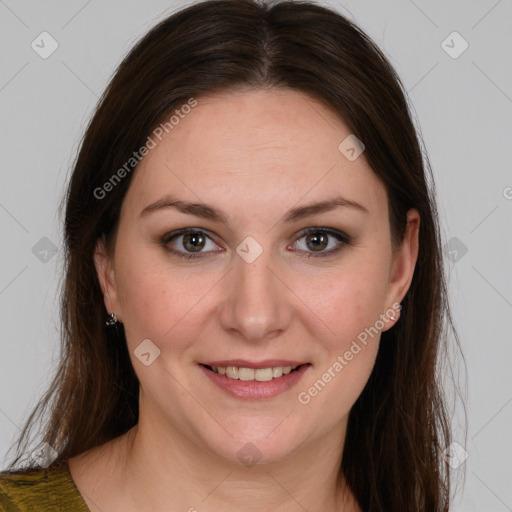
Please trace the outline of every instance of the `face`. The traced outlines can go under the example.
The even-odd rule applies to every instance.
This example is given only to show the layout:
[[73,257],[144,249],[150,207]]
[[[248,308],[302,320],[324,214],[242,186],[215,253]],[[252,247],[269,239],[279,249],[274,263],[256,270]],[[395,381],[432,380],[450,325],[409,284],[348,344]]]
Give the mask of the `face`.
[[349,411],[365,386],[375,362],[381,331],[391,328],[400,316],[397,306],[410,285],[417,254],[418,214],[410,210],[404,243],[398,248],[392,247],[386,190],[361,155],[355,161],[337,148],[351,132],[333,112],[300,92],[282,89],[241,91],[196,99],[198,103],[140,162],[122,206],[114,254],[108,258],[100,241],[94,256],[108,312],[115,312],[125,328],[131,359],[141,384],[141,422],[192,442],[206,453],[237,462],[243,455],[271,462],[310,448],[324,439],[342,442]]

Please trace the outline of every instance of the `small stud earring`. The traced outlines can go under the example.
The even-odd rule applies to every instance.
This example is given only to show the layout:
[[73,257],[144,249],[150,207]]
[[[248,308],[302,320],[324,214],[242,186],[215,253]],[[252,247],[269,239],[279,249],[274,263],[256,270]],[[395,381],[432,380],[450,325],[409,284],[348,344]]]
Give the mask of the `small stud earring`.
[[106,326],[109,327],[116,327],[120,324],[119,323],[117,316],[113,313],[111,313],[109,317],[108,321],[106,321]]
[[[391,321],[395,321],[397,318],[395,314],[395,312],[393,312],[393,314],[389,317]],[[401,304],[399,304],[397,310],[398,308],[398,313],[400,312],[402,308]]]

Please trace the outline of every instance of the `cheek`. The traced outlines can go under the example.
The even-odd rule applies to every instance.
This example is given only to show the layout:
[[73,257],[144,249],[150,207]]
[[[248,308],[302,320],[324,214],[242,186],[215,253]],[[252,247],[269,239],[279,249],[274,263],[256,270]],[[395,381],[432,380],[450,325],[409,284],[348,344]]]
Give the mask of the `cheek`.
[[166,340],[173,339],[172,348],[177,349],[188,342],[183,337],[184,330],[190,339],[196,336],[195,327],[200,328],[201,324],[196,317],[207,301],[207,291],[215,285],[214,278],[204,273],[194,276],[189,272],[163,264],[162,261],[155,263],[141,251],[140,255],[132,253],[130,258],[119,263],[117,285],[124,318],[125,328],[128,344],[132,347],[147,337],[160,347],[166,344]]
[[330,349],[343,350],[362,332],[374,326],[386,309],[385,300],[388,282],[388,273],[386,265],[374,260],[365,265],[361,264],[347,265],[329,276],[329,280],[310,287],[309,293],[314,305],[312,309],[320,315],[329,329],[332,340],[330,344]]
[[305,383],[301,391],[305,392],[304,401],[310,400],[315,402],[315,407],[329,406],[339,414],[348,412],[364,388],[373,368],[378,351],[382,326],[381,316],[386,312],[385,299],[388,281],[388,270],[385,262],[377,257],[363,265],[361,261],[356,265],[346,265],[342,271],[333,273],[331,280],[323,282],[310,288],[310,296],[319,315],[328,329],[323,329],[325,336],[319,337],[318,352],[320,363],[311,379]]
[[[297,396],[298,401],[312,417],[321,417],[325,419],[322,428],[327,431],[348,415],[367,383],[374,366],[380,344],[380,331],[374,326],[382,311],[378,302],[371,293],[365,293],[360,284],[354,287],[351,298],[336,296],[342,306],[332,308],[329,319],[333,331],[337,334],[323,337],[317,348],[318,362],[313,373],[303,384]],[[326,411],[330,411],[327,418]]]

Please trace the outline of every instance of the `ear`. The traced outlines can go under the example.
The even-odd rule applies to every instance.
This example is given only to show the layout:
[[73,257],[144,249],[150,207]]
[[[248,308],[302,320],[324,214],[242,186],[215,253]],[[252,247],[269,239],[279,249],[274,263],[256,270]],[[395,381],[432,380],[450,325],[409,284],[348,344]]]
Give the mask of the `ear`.
[[[407,212],[407,222],[404,237],[401,245],[395,252],[390,274],[390,278],[386,300],[387,309],[394,307],[392,305],[400,304],[410,287],[412,280],[418,256],[419,246],[419,238],[420,218],[419,211],[412,209]],[[384,331],[391,327],[398,320],[399,310],[395,316],[395,320],[390,322]]]
[[94,252],[94,262],[104,299],[104,303],[108,314],[115,313],[120,322],[122,319],[122,314],[119,304],[115,281],[115,273],[113,263],[108,255],[106,250],[104,237],[97,239],[97,241]]

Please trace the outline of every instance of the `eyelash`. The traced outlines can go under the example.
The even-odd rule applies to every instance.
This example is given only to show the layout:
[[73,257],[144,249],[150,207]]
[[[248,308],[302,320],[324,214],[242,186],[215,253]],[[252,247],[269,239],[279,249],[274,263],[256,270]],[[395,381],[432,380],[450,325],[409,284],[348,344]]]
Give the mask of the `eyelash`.
[[[294,243],[311,233],[320,233],[329,235],[337,238],[340,243],[336,248],[328,251],[315,253],[313,252],[306,252],[307,258],[318,258],[331,256],[339,252],[343,246],[350,244],[351,240],[349,236],[342,232],[328,228],[314,227],[303,230],[295,240]],[[197,253],[188,253],[175,250],[168,247],[168,244],[176,238],[191,233],[200,233],[213,241],[204,231],[200,229],[187,228],[164,235],[161,240],[161,243],[166,250],[176,257],[189,260],[191,259],[204,258],[207,252]],[[305,252],[297,250],[293,252]]]

